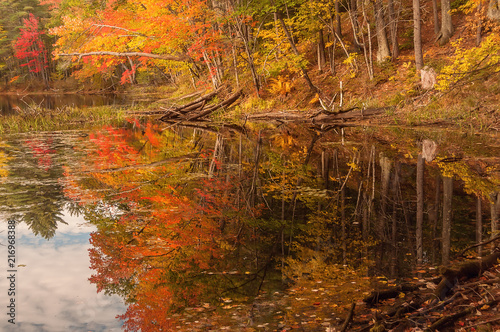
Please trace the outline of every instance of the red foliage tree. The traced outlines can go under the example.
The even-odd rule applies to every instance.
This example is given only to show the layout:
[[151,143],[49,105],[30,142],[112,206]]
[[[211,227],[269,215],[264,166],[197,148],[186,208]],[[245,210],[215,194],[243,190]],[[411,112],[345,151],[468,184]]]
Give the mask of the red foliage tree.
[[39,20],[32,14],[30,14],[28,19],[23,19],[24,26],[20,30],[20,35],[14,45],[15,57],[21,60],[27,60],[26,63],[21,64],[21,66],[28,66],[30,72],[35,73],[43,73],[43,70],[48,67],[47,51],[42,39],[43,32],[39,26]]

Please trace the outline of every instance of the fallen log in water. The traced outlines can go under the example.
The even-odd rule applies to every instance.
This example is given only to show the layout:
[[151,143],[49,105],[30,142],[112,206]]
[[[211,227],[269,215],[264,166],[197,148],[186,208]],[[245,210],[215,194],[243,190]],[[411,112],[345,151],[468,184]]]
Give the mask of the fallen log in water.
[[354,108],[343,111],[335,112],[330,112],[322,110],[313,112],[304,112],[291,110],[287,111],[279,111],[247,115],[247,120],[256,121],[292,121],[311,122],[315,124],[343,123],[356,120],[364,120],[383,113],[388,108],[381,108],[363,109]]

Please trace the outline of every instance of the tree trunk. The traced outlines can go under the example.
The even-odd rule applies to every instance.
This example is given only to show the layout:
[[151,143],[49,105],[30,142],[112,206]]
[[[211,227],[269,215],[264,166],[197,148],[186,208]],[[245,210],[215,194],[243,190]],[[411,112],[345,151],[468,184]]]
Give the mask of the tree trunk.
[[341,38],[342,38],[341,20],[340,15],[340,0],[335,0],[335,30],[337,35]]
[[380,158],[381,174],[381,212],[378,223],[376,231],[380,239],[386,239],[385,232],[385,221],[387,217],[387,206],[388,192],[390,184],[390,179],[392,164],[389,158],[382,155]]
[[325,44],[322,30],[321,29],[318,33],[317,56],[318,54],[318,71],[323,72],[326,63]]
[[341,226],[342,248],[342,261],[344,266],[348,265],[347,264],[347,243],[346,228],[346,224],[345,203],[345,187],[342,187],[340,195],[341,203]]
[[481,42],[482,38],[482,12],[482,1],[479,1],[478,6],[477,4],[478,20],[476,34],[476,46],[479,46]]
[[434,201],[433,206],[429,214],[429,221],[432,226],[432,236],[433,240],[432,247],[432,260],[435,264],[438,262],[439,244],[438,227],[440,198],[440,186],[441,178],[439,174],[435,178],[435,190]]
[[441,27],[440,34],[438,38],[440,46],[444,45],[448,42],[451,37],[453,33],[453,27],[451,15],[451,11],[450,0],[441,0]]
[[[420,0],[413,0],[413,12],[414,34],[414,43],[415,63],[418,75],[423,66],[423,56],[421,36],[421,17],[420,4]],[[444,0],[442,1],[448,1]]]
[[445,265],[449,264],[449,260],[451,239],[451,223],[452,219],[451,215],[452,209],[453,183],[453,179],[449,177],[443,177],[443,213],[442,236],[442,264]]
[[395,59],[399,57],[399,53],[398,34],[397,36],[398,28],[398,20],[399,14],[397,15],[395,11],[394,4],[394,0],[388,0],[389,22],[390,32],[390,36],[392,49],[392,58]]
[[350,0],[349,3],[349,17],[351,21],[353,34],[354,45],[357,51],[361,49],[361,47],[358,41],[359,25],[358,19],[358,15],[357,0]]
[[439,20],[438,11],[437,0],[432,0],[433,15],[433,19],[434,31],[436,37],[438,36],[440,31]]
[[392,261],[391,268],[390,272],[391,278],[395,278],[398,264],[397,263],[398,251],[397,242],[397,225],[398,227],[397,219],[398,221],[397,214],[397,207],[399,195],[399,185],[400,187],[399,179],[401,166],[400,163],[396,163],[394,168],[394,172],[392,184],[392,199],[393,203],[392,212],[392,230],[391,235],[392,257]]
[[387,59],[390,55],[389,45],[388,43],[387,36],[385,28],[386,24],[385,22],[383,5],[382,0],[375,0],[376,26],[376,33],[378,46],[377,59],[377,63],[381,63]]
[[425,161],[420,153],[417,160],[417,179],[416,177],[417,185],[417,203],[416,226],[416,241],[417,263],[419,265],[421,265],[423,261],[423,242],[422,238],[423,230],[424,204],[424,177]]
[[[476,210],[476,243],[478,243],[482,242],[482,231],[483,227],[482,218],[482,204],[481,199],[478,195],[477,199]],[[478,246],[477,251],[477,252],[479,259],[482,255],[482,246]]]
[[[500,199],[500,193],[493,193],[490,198],[491,200],[490,206],[491,222],[491,238],[493,238],[499,235],[499,221]],[[495,247],[493,243],[493,251]]]
[[235,28],[236,31],[243,43],[244,49],[247,56],[247,61],[257,95],[259,95],[260,89],[260,80],[255,67],[254,54],[254,47],[252,47],[252,39],[251,35],[252,35],[249,31],[250,27],[249,27],[239,19],[236,19]]
[[330,166],[331,168],[330,161],[330,157],[327,151],[322,151],[321,157],[322,171],[322,176],[324,184],[324,189],[328,190],[330,186]]

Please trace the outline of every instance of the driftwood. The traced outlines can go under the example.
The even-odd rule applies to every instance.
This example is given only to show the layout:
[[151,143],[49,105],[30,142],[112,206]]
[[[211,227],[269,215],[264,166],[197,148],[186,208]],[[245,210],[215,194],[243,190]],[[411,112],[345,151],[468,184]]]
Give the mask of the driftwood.
[[165,122],[179,122],[200,120],[209,115],[218,109],[227,107],[234,103],[237,99],[241,97],[242,93],[241,89],[237,91],[220,103],[213,105],[207,106],[209,102],[213,100],[221,91],[221,88],[206,95],[202,96],[191,102],[181,106],[165,111],[163,116],[161,116],[159,120]]

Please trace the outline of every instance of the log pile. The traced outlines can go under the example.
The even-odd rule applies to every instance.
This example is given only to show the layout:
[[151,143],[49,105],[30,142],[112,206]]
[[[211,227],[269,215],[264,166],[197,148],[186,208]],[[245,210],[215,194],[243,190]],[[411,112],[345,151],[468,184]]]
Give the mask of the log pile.
[[226,108],[230,106],[242,96],[242,91],[241,89],[235,92],[221,102],[211,105],[208,104],[222,91],[219,89],[210,93],[200,97],[193,101],[184,105],[166,110],[159,119],[160,121],[170,123],[180,123],[206,120],[209,115],[222,108]]

